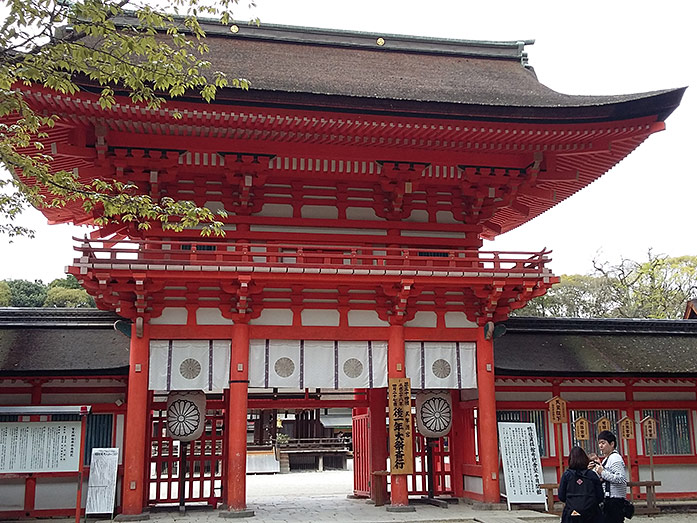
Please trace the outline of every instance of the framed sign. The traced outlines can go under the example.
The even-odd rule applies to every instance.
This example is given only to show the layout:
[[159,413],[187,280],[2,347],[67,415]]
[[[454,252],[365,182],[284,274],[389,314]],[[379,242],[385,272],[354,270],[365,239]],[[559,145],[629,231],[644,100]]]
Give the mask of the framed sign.
[[613,430],[611,428],[612,423],[609,418],[603,416],[596,421],[596,424],[598,432],[607,431]]
[[389,395],[388,399],[389,407],[389,435],[390,457],[390,474],[413,474],[413,462],[411,400],[411,388],[409,378],[390,378],[389,383]]
[[653,440],[657,439],[657,432],[656,419],[649,417],[645,417],[641,422],[643,433],[644,438],[648,440]]
[[74,472],[80,470],[81,421],[64,421],[60,422],[0,422],[0,473],[61,472]]
[[507,501],[509,510],[512,503],[541,503],[547,505],[546,492],[539,487],[544,481],[536,431],[534,423],[509,423],[499,422],[498,429]]

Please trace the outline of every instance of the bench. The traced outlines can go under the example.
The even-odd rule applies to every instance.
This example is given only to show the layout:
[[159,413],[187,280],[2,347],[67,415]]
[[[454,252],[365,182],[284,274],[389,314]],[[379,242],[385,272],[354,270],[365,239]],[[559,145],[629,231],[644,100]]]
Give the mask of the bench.
[[[655,487],[662,485],[660,481],[630,481],[626,483],[630,490],[630,496],[633,502],[632,487],[645,488],[646,492],[646,507],[635,505],[636,514],[658,514],[660,511],[656,503]],[[554,490],[558,488],[558,483],[543,483],[538,486],[546,490],[547,504],[547,511],[551,513],[556,513],[554,510]]]

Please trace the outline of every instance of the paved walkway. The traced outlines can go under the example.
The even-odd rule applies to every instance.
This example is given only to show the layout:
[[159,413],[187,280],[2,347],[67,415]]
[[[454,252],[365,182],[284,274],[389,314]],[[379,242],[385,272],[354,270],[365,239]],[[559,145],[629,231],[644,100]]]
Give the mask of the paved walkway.
[[[415,512],[399,513],[388,512],[385,507],[376,507],[362,499],[351,499],[346,496],[352,493],[353,471],[328,471],[324,472],[302,472],[279,475],[256,475],[247,477],[247,490],[248,508],[254,511],[255,516],[237,521],[253,523],[314,523],[329,522],[336,523],[361,522],[365,523],[400,522],[424,522],[523,523],[558,523],[559,517],[531,510],[482,510],[480,506],[461,503],[444,509],[426,505],[416,505]],[[155,523],[231,523],[232,520],[220,518],[220,511],[202,507],[193,507],[181,515],[176,506],[169,509],[156,509],[151,511],[150,520]],[[653,516],[635,516],[630,523],[692,523],[697,521],[697,514],[677,514]],[[51,519],[51,523],[72,523],[74,519]],[[98,523],[93,517],[88,517],[88,523]]]

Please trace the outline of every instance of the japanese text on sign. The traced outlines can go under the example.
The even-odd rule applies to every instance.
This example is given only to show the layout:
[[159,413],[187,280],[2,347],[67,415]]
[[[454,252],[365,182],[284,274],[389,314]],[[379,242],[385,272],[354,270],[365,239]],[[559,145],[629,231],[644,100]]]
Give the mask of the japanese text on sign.
[[583,417],[579,417],[574,424],[574,435],[576,440],[581,441],[587,441],[589,438],[589,434],[590,430],[589,421]]
[[544,482],[535,425],[531,423],[506,423],[500,422],[498,426],[507,501],[510,509],[510,503],[546,503],[546,495],[539,485]]
[[549,415],[550,419],[552,423],[568,423],[567,405],[566,401],[558,396],[556,396],[549,400],[548,399]]
[[81,421],[69,421],[67,422],[0,422],[0,473],[47,472],[66,472],[79,470],[79,463],[81,427]]
[[657,431],[656,420],[650,417],[646,417],[642,422],[643,434],[645,439],[657,439]]
[[607,431],[613,430],[611,428],[612,422],[606,417],[601,417],[596,421],[597,427],[598,432]]
[[391,474],[413,474],[412,424],[411,407],[411,393],[410,380],[406,378],[390,378],[389,383],[389,416],[390,470]]
[[634,421],[630,418],[625,416],[621,419],[619,423],[620,433],[622,438],[627,440],[635,438]]

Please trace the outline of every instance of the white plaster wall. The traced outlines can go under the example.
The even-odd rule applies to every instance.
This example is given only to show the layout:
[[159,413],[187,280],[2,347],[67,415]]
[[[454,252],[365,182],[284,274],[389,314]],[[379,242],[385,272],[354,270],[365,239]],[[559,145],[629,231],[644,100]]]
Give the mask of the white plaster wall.
[[223,317],[219,308],[198,308],[196,311],[196,321],[198,325],[232,325],[234,322],[230,319]]
[[25,394],[0,394],[0,404],[5,405],[26,405],[31,404],[31,393]]
[[388,231],[381,229],[324,227],[313,227],[291,226],[257,225],[250,225],[250,230],[254,232],[268,232],[291,233],[324,234],[362,235],[381,236],[386,236]]
[[293,206],[288,204],[271,204],[267,203],[262,206],[261,212],[255,213],[254,212],[254,216],[277,217],[282,217],[291,218],[293,215]]
[[554,467],[543,467],[543,481],[546,483],[557,483],[557,479],[556,468]]
[[[551,390],[550,392],[522,392],[518,391],[514,392],[496,391],[496,401],[545,401],[552,398]],[[505,409],[505,406],[500,407]]]
[[225,208],[223,202],[219,201],[206,201],[204,205],[204,207],[214,212],[225,210]]
[[288,309],[264,309],[258,318],[253,319],[248,322],[252,325],[267,325],[288,326],[292,326],[293,322],[293,311]]
[[22,510],[24,507],[25,482],[23,478],[21,479],[0,479],[0,511],[15,510]]
[[432,238],[451,238],[460,239],[465,238],[465,234],[461,232],[449,231],[432,231],[410,230],[401,230],[400,235],[406,237],[422,237],[426,236]]
[[483,494],[483,482],[481,477],[464,475],[464,488],[465,492],[471,492],[479,494]]
[[123,400],[124,396],[124,393],[100,394],[70,394],[67,390],[65,394],[42,394],[41,399],[41,405],[48,405],[83,404],[106,403],[114,403],[118,400]]
[[301,314],[301,321],[303,326],[330,326],[335,327],[339,325],[340,315],[339,311],[335,310],[317,309],[304,309]]
[[405,219],[404,221],[408,222],[427,223],[429,219],[428,211],[424,210],[415,209],[411,211],[410,216]]
[[346,210],[346,218],[350,220],[367,220],[374,221],[372,220],[384,221],[385,219],[377,216],[374,209],[371,207],[348,207]]
[[663,392],[635,391],[633,396],[636,401],[648,400],[649,401],[659,400],[678,401],[684,400],[687,401],[695,401],[695,393],[687,391]]
[[470,321],[466,317],[465,313],[459,312],[445,312],[445,324],[447,328],[476,328],[477,324]]
[[413,319],[403,324],[407,327],[418,327],[435,328],[437,325],[437,314],[432,311],[422,311],[416,313]]
[[115,425],[115,440],[114,444],[119,450],[119,454],[118,463],[121,464],[123,463],[123,450],[124,444],[125,422],[125,415],[121,414],[114,415]]
[[580,391],[566,391],[562,388],[560,392],[563,398],[568,401],[625,401],[626,397],[623,391],[610,392],[602,391],[590,391],[586,392]]
[[312,205],[303,205],[301,209],[301,218],[326,219],[338,219],[338,208],[334,206]]
[[[656,493],[692,492],[697,491],[697,468],[694,464],[679,465],[654,465],[654,476],[656,481],[661,481],[661,486],[656,487]],[[639,477],[641,481],[646,481],[651,480],[650,466],[639,466]]]
[[[66,477],[38,477],[36,484],[36,497],[35,506],[36,510],[66,508],[75,508],[75,503],[77,491],[77,483],[76,478]],[[84,507],[86,503],[88,482],[83,481],[82,496],[81,506]]]
[[185,307],[165,307],[159,317],[150,319],[150,324],[157,325],[187,325],[188,312]]
[[348,313],[348,324],[352,327],[382,327],[389,326],[389,322],[380,319],[376,311],[366,310],[350,310]]
[[451,211],[437,211],[436,215],[436,219],[437,223],[459,223],[455,219]]

